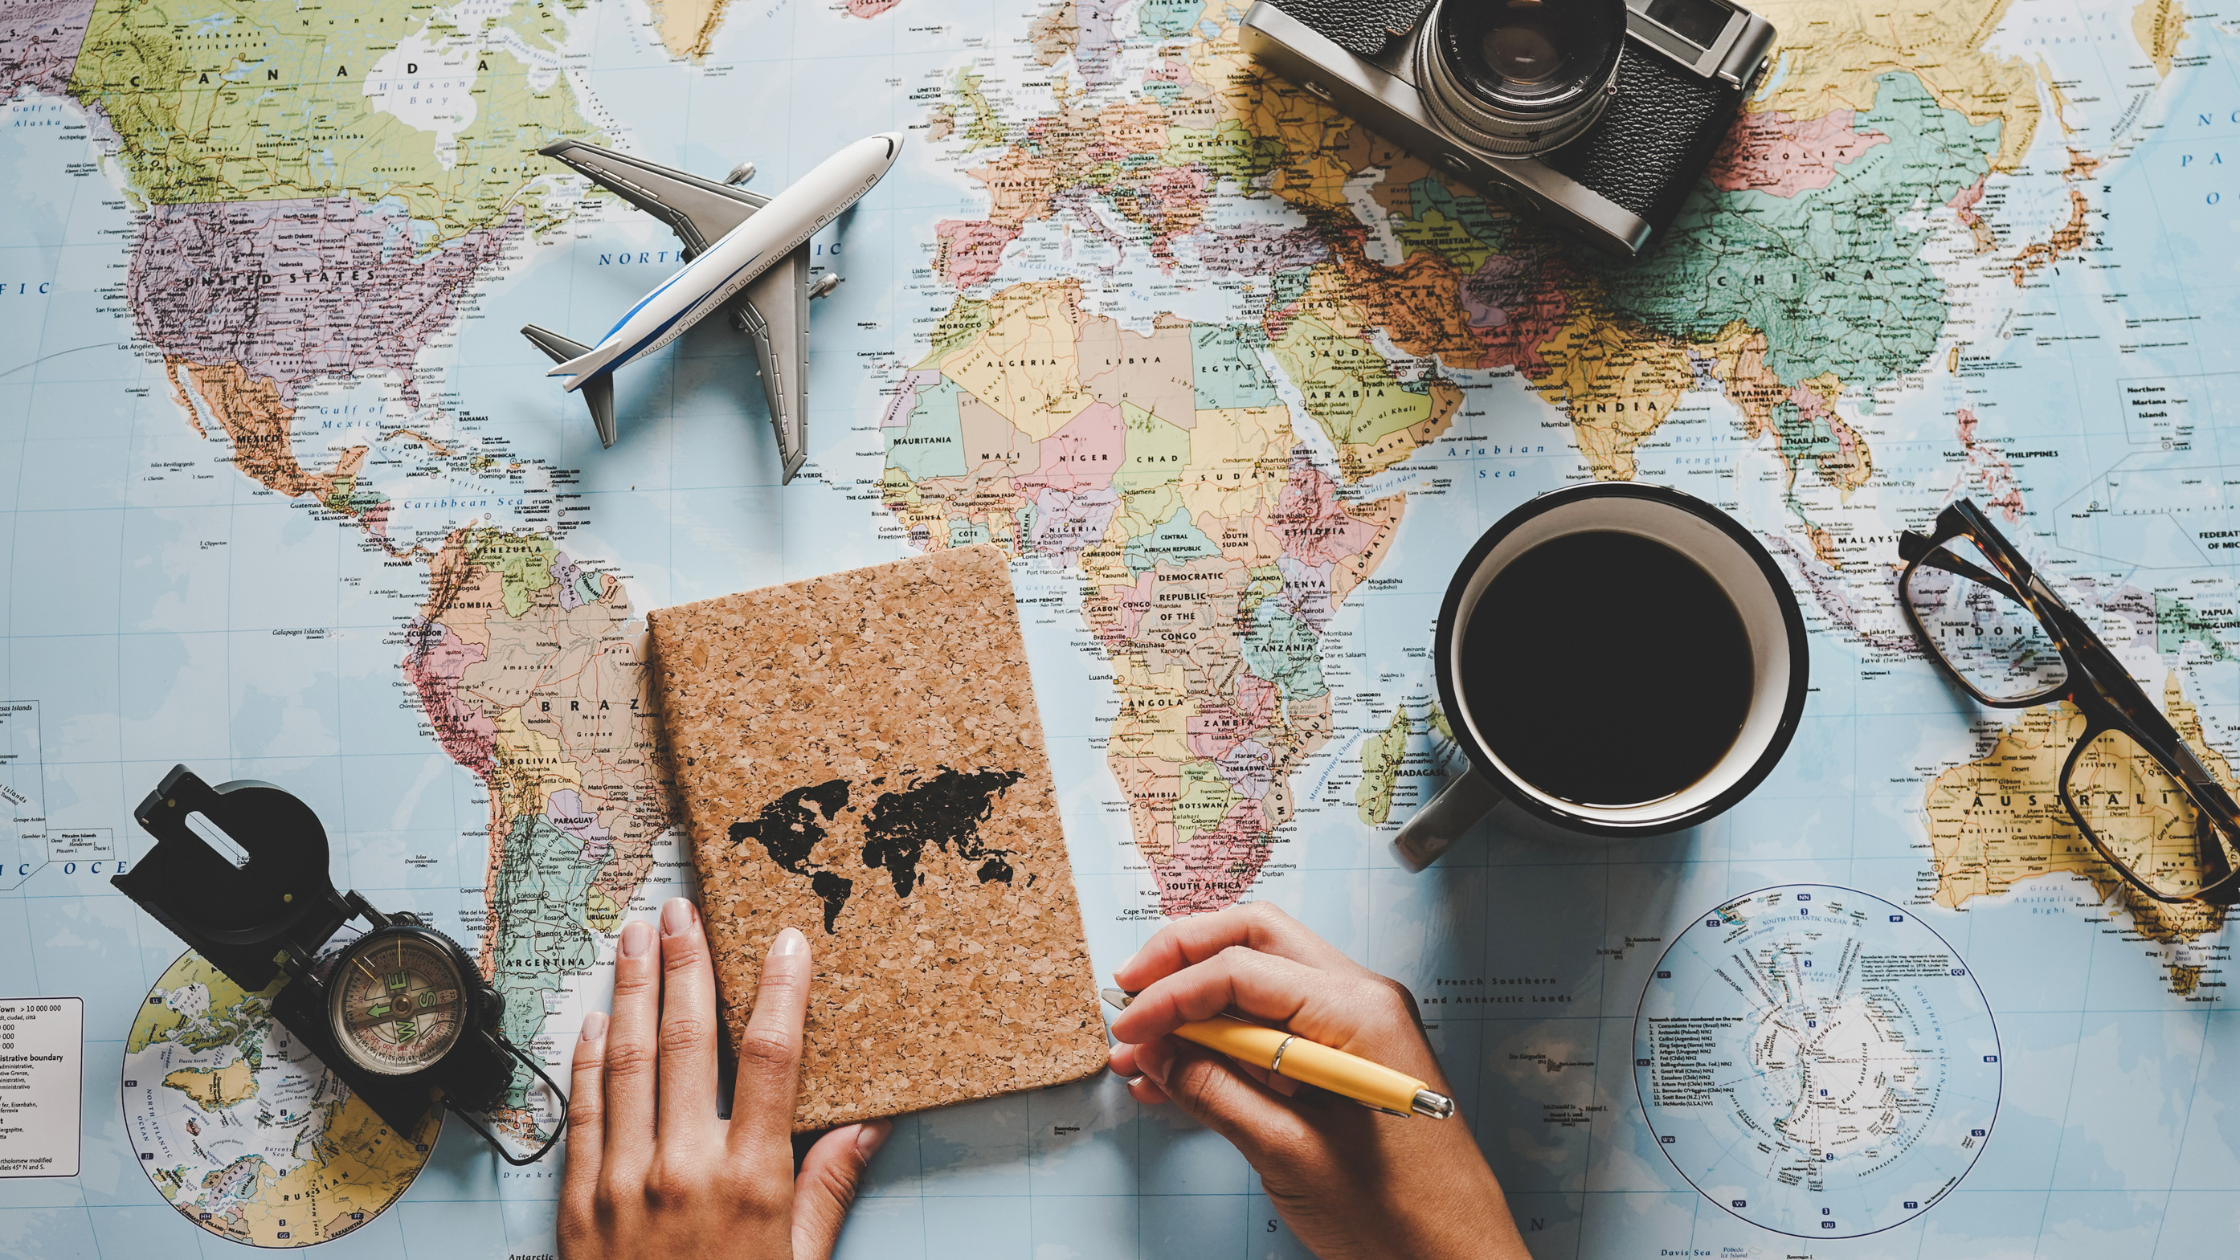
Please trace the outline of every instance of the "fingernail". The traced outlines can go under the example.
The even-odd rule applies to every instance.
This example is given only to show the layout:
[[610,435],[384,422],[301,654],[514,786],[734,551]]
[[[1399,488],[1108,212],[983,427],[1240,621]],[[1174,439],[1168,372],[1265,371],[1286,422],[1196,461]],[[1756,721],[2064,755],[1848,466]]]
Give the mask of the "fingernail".
[[1143,1083],[1145,1079],[1144,1075],[1139,1073],[1138,1075],[1128,1078],[1125,1083],[1128,1087],[1132,1088]]
[[603,1012],[593,1012],[586,1016],[581,1029],[581,1040],[588,1042],[599,1040],[606,1032],[609,1017]]
[[891,1121],[880,1119],[860,1125],[856,1141],[857,1151],[862,1158],[868,1161],[883,1145],[891,1133],[892,1126]]
[[774,938],[770,951],[770,957],[788,957],[799,954],[805,954],[808,950],[806,939],[797,929],[786,927]]
[[1142,952],[1140,948],[1127,959],[1120,967],[1114,974],[1117,981],[1119,975],[1132,969]]
[[637,958],[646,953],[653,941],[652,927],[642,921],[632,921],[623,928],[619,941],[619,954],[626,958]]
[[693,924],[693,905],[689,899],[678,897],[665,902],[661,915],[663,936],[675,936],[688,930]]

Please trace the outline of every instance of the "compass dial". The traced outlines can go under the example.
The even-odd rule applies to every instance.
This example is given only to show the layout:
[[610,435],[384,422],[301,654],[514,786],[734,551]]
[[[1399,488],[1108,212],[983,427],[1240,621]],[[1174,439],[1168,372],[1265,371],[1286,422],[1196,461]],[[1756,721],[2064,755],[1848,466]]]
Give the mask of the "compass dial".
[[415,930],[391,930],[373,931],[350,946],[336,964],[330,985],[329,1016],[331,1029],[342,1050],[359,1065],[383,1075],[406,1075],[432,1066],[454,1047],[465,1025],[467,992],[453,952],[442,942]]

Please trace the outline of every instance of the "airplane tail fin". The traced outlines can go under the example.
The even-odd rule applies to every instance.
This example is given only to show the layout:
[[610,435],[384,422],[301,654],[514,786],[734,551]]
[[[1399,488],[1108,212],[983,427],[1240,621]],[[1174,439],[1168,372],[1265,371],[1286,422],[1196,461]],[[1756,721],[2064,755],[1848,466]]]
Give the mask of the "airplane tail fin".
[[558,364],[551,375],[566,373],[575,378],[566,383],[569,390],[580,389],[591,415],[603,448],[611,448],[616,439],[613,396],[613,379],[611,373],[598,372],[605,362],[585,362],[596,354],[593,348],[532,324],[522,327],[523,335]]

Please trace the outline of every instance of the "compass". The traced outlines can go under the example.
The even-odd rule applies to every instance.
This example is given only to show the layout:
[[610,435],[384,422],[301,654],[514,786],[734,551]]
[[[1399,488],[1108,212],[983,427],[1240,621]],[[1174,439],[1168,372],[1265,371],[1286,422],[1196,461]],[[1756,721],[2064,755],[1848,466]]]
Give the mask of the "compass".
[[[446,1108],[491,1142],[506,1161],[520,1166],[541,1159],[560,1138],[559,1123],[536,1153],[517,1157],[493,1130],[521,1131],[527,1088],[516,1088],[516,1067],[525,1067],[545,1084],[564,1113],[566,1097],[539,1062],[505,1037],[503,1001],[465,949],[412,914],[378,910],[358,891],[338,892],[329,877],[326,832],[310,806],[278,787],[246,780],[211,786],[180,765],[139,805],[134,817],[157,841],[152,851],[113,883],[245,991],[256,992],[286,975],[272,1002],[272,1013],[399,1134],[416,1134],[431,1111]],[[336,951],[337,935],[354,919],[370,926]]]
[[413,1074],[434,1065],[453,1049],[471,1019],[467,1004],[473,993],[465,977],[471,967],[456,944],[436,931],[413,923],[397,922],[359,937],[346,948],[330,973],[327,1010],[330,1030],[344,1055],[369,1071],[390,1076]]

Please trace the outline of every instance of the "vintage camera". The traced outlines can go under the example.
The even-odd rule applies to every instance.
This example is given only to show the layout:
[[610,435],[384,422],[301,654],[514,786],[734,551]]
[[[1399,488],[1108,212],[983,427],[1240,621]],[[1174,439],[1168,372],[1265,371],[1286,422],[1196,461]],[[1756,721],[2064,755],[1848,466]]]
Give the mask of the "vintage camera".
[[1765,19],[1721,0],[1281,0],[1257,0],[1245,16],[1239,38],[1244,48],[1274,70],[1421,157],[1479,186],[1504,186],[1556,224],[1615,254],[1637,256],[1671,221],[1719,146],[1742,101],[1765,72],[1776,31]]

